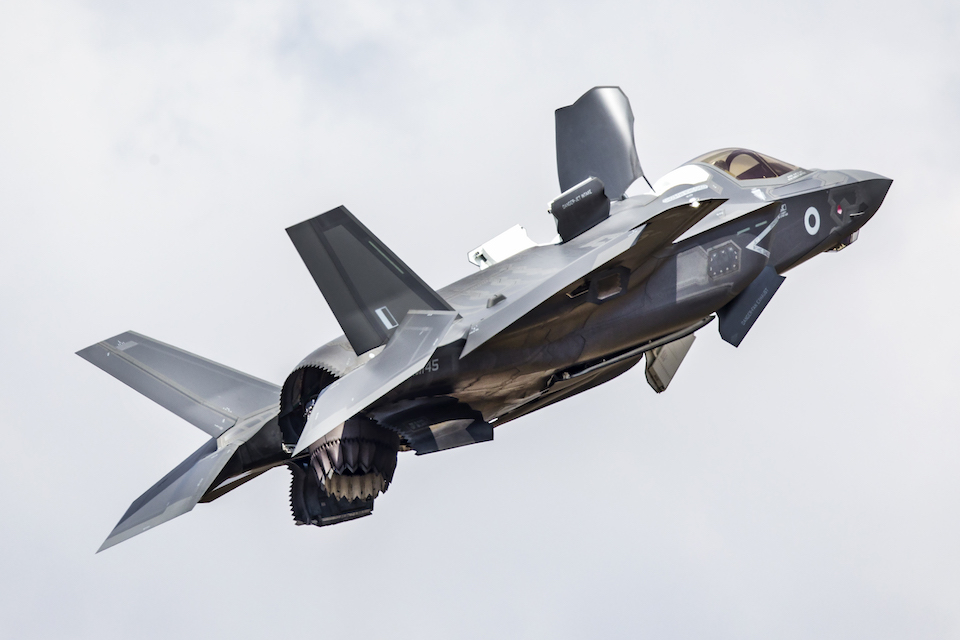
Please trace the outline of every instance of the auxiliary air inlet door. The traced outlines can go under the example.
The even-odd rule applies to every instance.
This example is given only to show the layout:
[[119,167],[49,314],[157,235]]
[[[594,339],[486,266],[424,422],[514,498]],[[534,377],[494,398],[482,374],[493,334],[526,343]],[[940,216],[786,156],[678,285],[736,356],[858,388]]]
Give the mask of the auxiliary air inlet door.
[[629,186],[643,175],[635,145],[634,132],[634,118],[629,101],[620,87],[594,87],[578,99],[574,104],[555,110],[557,163],[560,188],[565,192],[584,180],[594,176],[602,181],[608,198],[612,200],[620,199]]

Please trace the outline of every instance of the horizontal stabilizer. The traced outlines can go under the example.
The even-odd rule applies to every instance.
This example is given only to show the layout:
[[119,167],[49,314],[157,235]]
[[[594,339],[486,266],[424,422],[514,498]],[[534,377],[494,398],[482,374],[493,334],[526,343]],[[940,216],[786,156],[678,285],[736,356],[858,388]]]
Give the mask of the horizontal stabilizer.
[[280,387],[134,332],[125,332],[77,352],[80,356],[124,383],[212,436],[216,437],[232,426],[242,417],[279,405]]
[[215,437],[207,442],[136,500],[129,508],[98,550],[102,551],[191,510],[233,454],[234,449],[218,450]]
[[555,113],[557,158],[560,189],[565,192],[584,180],[594,176],[603,181],[608,199],[619,200],[630,185],[643,175],[635,146],[633,113],[628,99],[619,87],[595,87],[583,95],[572,105],[558,109]]
[[730,302],[719,310],[719,329],[722,339],[736,347],[740,344],[785,279],[772,266],[766,266],[758,277]]
[[311,412],[294,451],[294,455],[305,449],[325,435],[331,430],[358,413],[422,369],[458,316],[456,311],[424,311],[412,310],[407,313],[382,352],[363,366],[338,379],[323,390]]
[[452,310],[447,303],[343,206],[288,228],[287,232],[342,328],[353,349],[358,355],[384,344],[409,310]]
[[220,473],[240,447],[254,436],[275,417],[276,412],[271,409],[247,418],[219,438],[212,438],[133,502],[121,519],[98,550],[102,551],[192,510],[217,479]]

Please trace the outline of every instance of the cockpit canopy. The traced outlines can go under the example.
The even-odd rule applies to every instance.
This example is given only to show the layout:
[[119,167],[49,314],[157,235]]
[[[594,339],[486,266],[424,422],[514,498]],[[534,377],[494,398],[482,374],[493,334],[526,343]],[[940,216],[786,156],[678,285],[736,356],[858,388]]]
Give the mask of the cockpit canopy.
[[722,170],[739,180],[751,180],[773,178],[787,174],[798,169],[798,167],[748,149],[738,148],[727,148],[704,154],[690,162],[709,164]]

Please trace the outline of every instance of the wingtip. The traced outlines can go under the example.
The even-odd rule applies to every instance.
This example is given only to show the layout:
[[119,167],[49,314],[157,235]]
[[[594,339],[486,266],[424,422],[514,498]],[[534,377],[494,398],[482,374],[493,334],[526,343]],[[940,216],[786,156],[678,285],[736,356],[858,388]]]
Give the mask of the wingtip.
[[88,359],[88,354],[99,345],[102,343],[98,342],[87,346],[75,352],[75,355],[79,356],[85,359]]
[[105,550],[114,546],[122,541],[115,538],[112,532],[103,542],[97,550],[96,549],[95,555],[99,554]]
[[145,338],[147,337],[132,330],[128,330],[92,344],[75,352],[75,354],[85,359],[89,359],[84,354],[89,352],[96,347],[105,343],[108,344],[128,335],[141,338]]

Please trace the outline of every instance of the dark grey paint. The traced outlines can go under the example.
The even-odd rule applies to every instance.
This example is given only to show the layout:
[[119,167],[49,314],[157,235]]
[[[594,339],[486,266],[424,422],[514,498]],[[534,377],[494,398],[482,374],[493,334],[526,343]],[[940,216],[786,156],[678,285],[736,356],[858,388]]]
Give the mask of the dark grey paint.
[[634,117],[628,99],[619,87],[595,87],[579,98],[574,104],[555,110],[557,162],[560,188],[563,193],[582,181],[592,177],[600,178],[605,186],[608,199],[618,200],[633,182],[643,175],[635,145],[634,132]]
[[601,222],[609,216],[610,208],[609,198],[605,195],[603,182],[598,178],[589,178],[566,191],[551,203],[550,212],[556,220],[558,232],[564,242],[572,239]]
[[451,310],[447,303],[427,285],[343,206],[289,228],[287,232],[339,322],[356,353],[361,354],[385,343],[408,311],[416,309]]
[[785,279],[771,266],[767,266],[747,287],[730,302],[718,311],[719,320],[719,329],[722,339],[736,347],[740,344],[757,320]]

